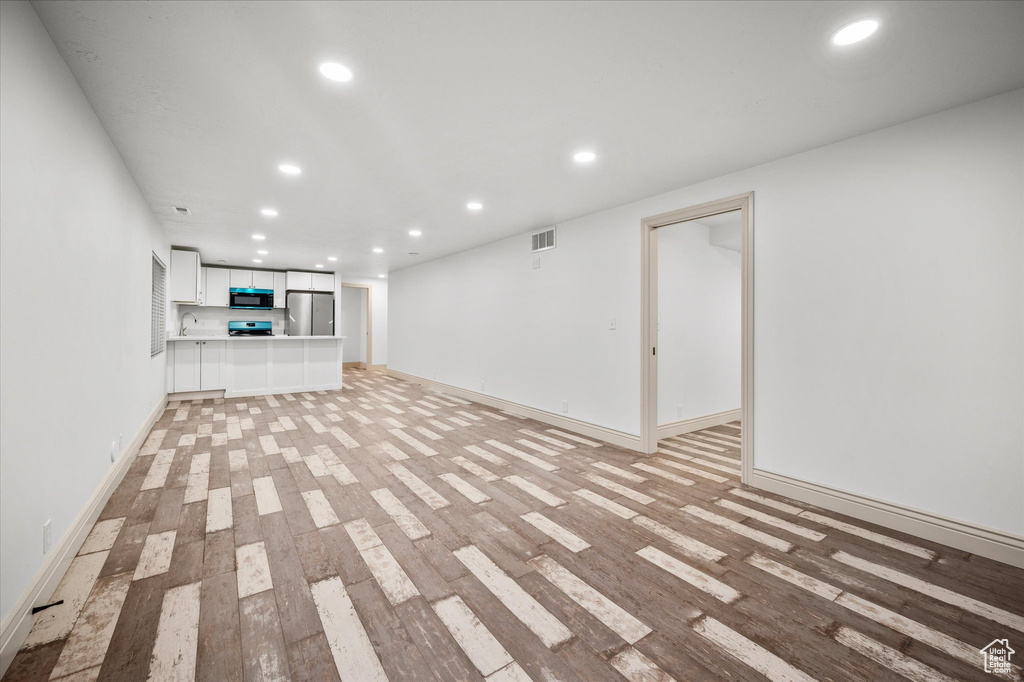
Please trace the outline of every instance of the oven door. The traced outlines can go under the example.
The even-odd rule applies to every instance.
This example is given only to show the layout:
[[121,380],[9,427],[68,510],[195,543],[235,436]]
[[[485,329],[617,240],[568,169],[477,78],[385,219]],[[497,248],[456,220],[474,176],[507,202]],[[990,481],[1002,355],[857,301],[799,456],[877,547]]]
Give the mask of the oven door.
[[246,288],[230,288],[229,293],[229,307],[235,309],[262,310],[273,310],[273,290]]

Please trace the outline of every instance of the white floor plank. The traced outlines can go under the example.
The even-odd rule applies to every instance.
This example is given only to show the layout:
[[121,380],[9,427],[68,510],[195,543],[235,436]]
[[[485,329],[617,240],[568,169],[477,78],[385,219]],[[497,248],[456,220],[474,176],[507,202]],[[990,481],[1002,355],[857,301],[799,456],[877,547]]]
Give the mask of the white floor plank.
[[826,534],[810,529],[734,502],[728,499],[718,499],[715,504],[729,510],[791,533],[817,542],[825,538]]
[[32,628],[21,647],[30,648],[66,637],[72,630],[96,582],[98,576],[110,552],[106,550],[78,556],[73,560],[58,586],[48,601],[51,603],[63,600],[63,604],[51,607],[35,615]]
[[627,612],[610,599],[557,562],[546,555],[541,555],[526,562],[545,578],[628,643],[633,644],[651,632],[651,628]]
[[477,504],[489,501],[490,497],[454,473],[438,474],[438,478],[448,484],[472,503]]
[[1024,633],[1024,617],[999,608],[896,570],[854,556],[838,550],[831,558],[842,563],[949,604]]
[[681,510],[696,517],[719,526],[760,543],[786,553],[792,549],[792,544],[784,540],[729,519],[715,514],[703,508],[692,505],[687,505]]
[[703,478],[719,483],[727,482],[729,478],[691,466],[677,461],[669,460],[662,458],[654,458],[651,460],[661,466],[667,466]]
[[581,538],[565,528],[537,512],[530,512],[519,517],[571,551],[577,553],[589,548],[591,545]]
[[468,545],[454,551],[455,555],[498,600],[508,609],[549,648],[555,647],[569,640],[572,636],[572,632],[496,565],[476,545]]
[[357,519],[345,524],[345,528],[371,573],[392,605],[396,606],[420,594],[418,590],[398,562],[365,519]]
[[680,485],[691,486],[695,484],[694,481],[646,464],[641,462],[630,465],[641,470],[666,479]]
[[833,635],[836,641],[913,682],[955,682],[952,678],[898,651],[845,626],[841,626]]
[[566,501],[518,475],[512,475],[504,478],[505,481],[525,492],[545,504],[554,507],[566,504]]
[[252,479],[252,483],[257,505],[259,515],[265,515],[282,511],[282,507],[276,489],[272,476],[265,476]]
[[239,599],[273,588],[272,580],[264,542],[254,543],[240,546],[236,548],[236,576]]
[[111,549],[125,521],[125,517],[110,519],[97,522],[91,531],[77,554],[82,555]]
[[209,491],[207,511],[206,532],[210,533],[227,529],[233,526],[231,487],[224,487]]
[[134,573],[133,580],[141,580],[156,575],[166,573],[170,565],[177,531],[167,531],[162,533],[147,536],[142,552]]
[[371,491],[371,495],[409,539],[414,541],[430,535],[430,531],[388,488],[383,488]]
[[320,529],[339,524],[340,520],[327,499],[323,491],[319,489],[308,491],[303,491],[301,494],[304,501],[317,528]]
[[630,499],[644,505],[650,504],[656,501],[654,498],[634,490],[599,475],[588,472],[585,472],[580,475],[589,481]]
[[648,479],[640,475],[601,461],[590,462],[593,467],[601,469],[606,472],[612,474],[629,481],[637,483],[642,483]]
[[360,619],[339,577],[335,577],[313,584],[310,589],[340,678],[343,682],[388,682],[388,678]]
[[759,495],[742,488],[731,488],[728,493],[745,499],[789,514],[796,515],[804,511],[802,508]]
[[469,445],[464,447],[464,449],[482,459],[496,465],[503,466],[508,465],[508,461],[477,446]]
[[841,589],[798,571],[759,554],[755,553],[743,560],[748,564],[766,572],[794,585],[831,601],[836,599],[842,593]]
[[558,470],[558,467],[540,458],[508,445],[492,439],[484,441],[486,444],[533,465],[545,471],[552,472]]
[[97,580],[68,639],[61,652],[57,662],[51,673],[51,679],[55,679],[101,665],[106,654],[117,620],[131,584],[131,574],[123,573],[117,575]]
[[515,661],[512,657],[458,595],[435,601],[431,606],[442,622],[479,672],[486,677]]
[[500,478],[485,468],[466,458],[461,456],[453,457],[451,461],[470,473],[477,476],[482,480],[486,482],[493,482]]
[[619,504],[588,489],[582,488],[572,492],[576,495],[586,500],[594,505],[606,510],[622,518],[629,519],[636,517],[639,513],[629,508]]
[[638,515],[632,521],[638,525],[667,540],[679,551],[689,556],[710,562],[716,562],[728,555],[726,553],[664,525],[646,516]]
[[161,682],[190,682],[195,680],[202,581],[169,589],[164,593],[154,645],[151,657],[148,679]]
[[392,474],[408,488],[418,497],[434,510],[440,509],[450,505],[449,501],[425,483],[402,465],[397,463],[393,463],[386,465]]
[[788,663],[769,651],[713,618],[707,617],[696,622],[693,627],[696,632],[718,646],[721,651],[736,658],[774,682],[816,682],[814,678]]
[[735,603],[742,596],[740,592],[711,576],[652,546],[647,546],[636,552],[637,555],[649,561],[696,588],[711,595],[727,604]]
[[631,646],[627,647],[610,659],[610,664],[625,678],[631,682],[675,682],[674,678],[669,675],[641,652]]
[[931,560],[937,559],[937,554],[930,550],[893,538],[841,521],[810,511],[802,511],[799,516],[828,527],[833,528],[912,555]]

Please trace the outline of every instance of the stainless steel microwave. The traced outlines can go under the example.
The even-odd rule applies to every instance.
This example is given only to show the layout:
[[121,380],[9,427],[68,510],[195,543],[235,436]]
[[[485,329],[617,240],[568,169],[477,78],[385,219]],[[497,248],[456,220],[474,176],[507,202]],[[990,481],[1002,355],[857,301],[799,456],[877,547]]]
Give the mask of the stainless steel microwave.
[[273,310],[274,306],[274,294],[273,290],[266,289],[244,288],[229,288],[229,307],[237,309],[260,310]]

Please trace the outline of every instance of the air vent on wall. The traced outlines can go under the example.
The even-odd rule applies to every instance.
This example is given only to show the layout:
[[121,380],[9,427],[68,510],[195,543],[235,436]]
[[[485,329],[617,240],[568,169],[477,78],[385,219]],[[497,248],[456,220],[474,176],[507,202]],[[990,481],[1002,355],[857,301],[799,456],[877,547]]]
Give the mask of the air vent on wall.
[[177,215],[183,216],[187,216],[191,214],[190,209],[185,207],[181,207],[175,206],[174,209]]
[[537,252],[550,249],[555,248],[555,227],[551,227],[531,235],[531,252]]

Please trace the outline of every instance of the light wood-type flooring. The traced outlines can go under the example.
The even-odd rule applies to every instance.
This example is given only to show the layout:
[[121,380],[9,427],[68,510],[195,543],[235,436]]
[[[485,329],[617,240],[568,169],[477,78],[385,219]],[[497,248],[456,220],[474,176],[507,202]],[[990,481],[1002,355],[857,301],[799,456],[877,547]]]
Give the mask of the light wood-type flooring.
[[170,403],[53,596],[65,604],[42,612],[4,680],[440,680],[632,680],[1022,680],[1019,666],[999,677],[984,672],[981,646],[1006,637],[1024,661],[1024,572],[980,557],[739,485],[739,424],[729,424],[664,441],[657,455],[644,456],[378,374],[350,370],[343,391]]

